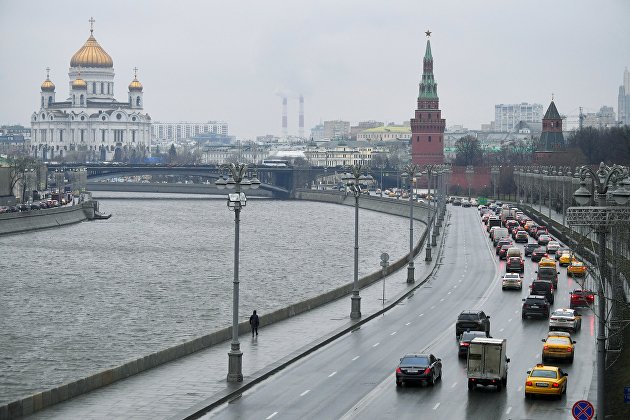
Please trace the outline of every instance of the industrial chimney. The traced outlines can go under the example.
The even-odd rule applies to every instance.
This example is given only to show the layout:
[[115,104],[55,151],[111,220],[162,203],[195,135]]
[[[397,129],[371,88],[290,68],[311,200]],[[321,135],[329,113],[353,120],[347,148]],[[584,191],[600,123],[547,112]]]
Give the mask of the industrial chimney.
[[300,138],[304,138],[304,99],[302,94],[300,94],[299,99],[299,136]]
[[284,138],[288,138],[288,129],[287,108],[287,97],[285,96],[283,97],[282,114],[282,133]]

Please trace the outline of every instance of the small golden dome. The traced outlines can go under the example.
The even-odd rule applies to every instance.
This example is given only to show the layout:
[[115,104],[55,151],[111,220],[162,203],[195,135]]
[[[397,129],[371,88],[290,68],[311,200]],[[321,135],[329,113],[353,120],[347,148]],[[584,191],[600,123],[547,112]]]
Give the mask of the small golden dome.
[[142,84],[138,81],[136,77],[134,77],[134,79],[129,85],[129,91],[142,91],[143,89],[143,88]]
[[91,30],[91,35],[83,46],[72,57],[70,65],[72,67],[88,67],[113,68],[113,59],[106,53],[93,36]]
[[73,81],[72,86],[73,89],[87,89],[87,84],[84,80],[79,77]]
[[50,92],[54,92],[55,88],[55,86],[53,82],[47,77],[47,78],[41,85],[41,90],[43,91]]

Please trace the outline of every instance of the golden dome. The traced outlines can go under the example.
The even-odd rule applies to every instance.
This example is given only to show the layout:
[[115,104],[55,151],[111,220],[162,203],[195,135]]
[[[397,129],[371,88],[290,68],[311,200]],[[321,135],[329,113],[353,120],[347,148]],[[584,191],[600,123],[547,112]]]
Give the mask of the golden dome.
[[79,77],[73,81],[72,86],[73,89],[87,89],[87,84],[84,80]]
[[138,81],[136,77],[134,77],[134,79],[129,85],[129,91],[142,91],[143,89],[143,88],[142,84]]
[[53,82],[47,77],[47,78],[41,85],[41,90],[43,91],[52,92],[55,90],[55,86]]
[[72,57],[70,65],[72,67],[92,67],[109,68],[113,67],[113,59],[106,53],[93,36],[92,32],[91,30],[91,35],[83,46]]

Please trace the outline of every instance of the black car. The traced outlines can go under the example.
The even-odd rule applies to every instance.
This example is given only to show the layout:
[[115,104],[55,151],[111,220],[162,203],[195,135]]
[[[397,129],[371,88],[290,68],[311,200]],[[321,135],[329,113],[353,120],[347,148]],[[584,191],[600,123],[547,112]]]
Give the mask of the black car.
[[546,249],[536,244],[538,247],[531,254],[531,260],[534,262],[539,262],[543,257],[547,257]]
[[461,311],[456,322],[456,337],[460,337],[463,332],[468,331],[483,331],[488,338],[490,331],[490,316],[488,316],[482,311],[471,310]]
[[459,199],[455,199],[452,203],[453,206],[462,206],[462,201]]
[[404,383],[414,382],[419,383],[424,382],[433,385],[437,380],[441,379],[442,373],[442,366],[441,359],[436,357],[432,354],[406,354],[400,359],[400,363],[396,369],[396,386],[400,387]]
[[472,340],[477,337],[486,337],[486,333],[482,331],[466,331],[462,333],[462,334],[459,340],[459,348],[458,357],[466,357],[468,353],[468,349]]
[[520,243],[521,242],[526,243],[530,240],[529,239],[527,232],[523,230],[517,230],[514,236],[514,239],[516,243]]
[[497,243],[496,248],[495,246],[496,255],[499,255],[499,253],[501,249],[504,245],[512,245],[512,240],[511,240],[508,238],[503,238],[505,239],[500,239]]
[[536,243],[528,243],[524,245],[524,254],[526,257],[530,257],[535,249],[539,248],[539,245]]
[[511,244],[507,244],[509,245],[503,245],[499,251],[498,256],[499,254],[499,259],[503,260],[507,259],[507,250],[514,246]]
[[25,204],[18,204],[17,207],[20,212],[27,211],[31,208]]
[[550,305],[544,296],[535,295],[531,295],[524,299],[523,298],[522,313],[522,319],[525,319],[530,316],[540,316],[548,319],[550,312]]
[[554,304],[554,293],[553,295],[554,290],[552,281],[548,280],[543,280],[535,279],[530,286],[530,295],[539,295],[545,297],[550,304]]

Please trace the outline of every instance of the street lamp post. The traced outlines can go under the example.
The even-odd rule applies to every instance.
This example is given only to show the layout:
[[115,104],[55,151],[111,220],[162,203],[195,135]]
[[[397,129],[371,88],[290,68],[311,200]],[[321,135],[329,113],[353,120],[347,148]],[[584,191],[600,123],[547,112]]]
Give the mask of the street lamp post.
[[349,189],[353,194],[355,198],[355,227],[354,232],[355,236],[354,253],[354,276],[353,289],[351,299],[351,308],[350,319],[357,319],[361,317],[361,312],[360,308],[361,304],[361,298],[359,293],[358,278],[358,266],[359,244],[358,240],[359,218],[359,200],[361,193],[361,181],[367,181],[372,178],[363,174],[363,173],[366,168],[360,164],[349,166],[350,172],[344,178]]
[[426,248],[426,252],[425,261],[432,261],[431,250],[431,245],[430,241],[431,235],[431,225],[432,221],[431,214],[431,203],[432,199],[431,192],[431,183],[433,172],[434,165],[428,164],[425,171],[427,176],[428,187],[427,194],[427,219]]
[[472,177],[474,173],[474,166],[472,165],[467,165],[465,172],[468,184],[468,197],[469,201],[471,197],[471,187]]
[[[606,419],[605,371],[606,367],[606,293],[605,289],[608,276],[608,265],[606,251],[606,235],[610,227],[616,224],[630,222],[630,207],[625,206],[630,196],[630,191],[626,188],[628,173],[628,169],[617,165],[609,167],[601,163],[597,172],[586,166],[579,167],[578,172],[581,180],[580,187],[573,195],[578,205],[585,207],[572,207],[567,210],[567,220],[569,225],[594,227],[598,240],[598,269],[600,278],[597,284],[598,307],[597,358],[597,418]],[[618,206],[607,206],[606,199],[610,182],[614,183],[622,181],[612,195]],[[591,178],[596,195],[596,206],[587,206],[591,200],[592,194],[586,187],[586,176]]]
[[491,169],[491,174],[493,185],[493,195],[496,201],[497,199],[498,201],[497,192],[497,182],[498,176],[500,171],[498,166],[492,166]]
[[228,367],[227,382],[242,382],[243,378],[242,369],[242,354],[238,337],[239,289],[239,242],[240,220],[240,211],[246,204],[246,194],[240,190],[255,189],[261,184],[255,174],[250,179],[247,175],[247,165],[239,163],[224,165],[224,167],[228,172],[229,177],[227,180],[222,176],[214,183],[218,189],[235,189],[235,193],[229,193],[227,203],[229,210],[234,211],[235,215],[234,254],[233,304],[232,335],[231,349],[228,355]]
[[416,164],[411,163],[403,167],[404,172],[400,175],[405,179],[408,179],[409,183],[409,216],[410,222],[409,245],[408,268],[407,283],[415,283],[414,269],[415,271],[414,262],[414,257],[413,252],[414,248],[413,233],[413,216],[414,188],[416,180],[416,177],[420,176],[420,166]]

